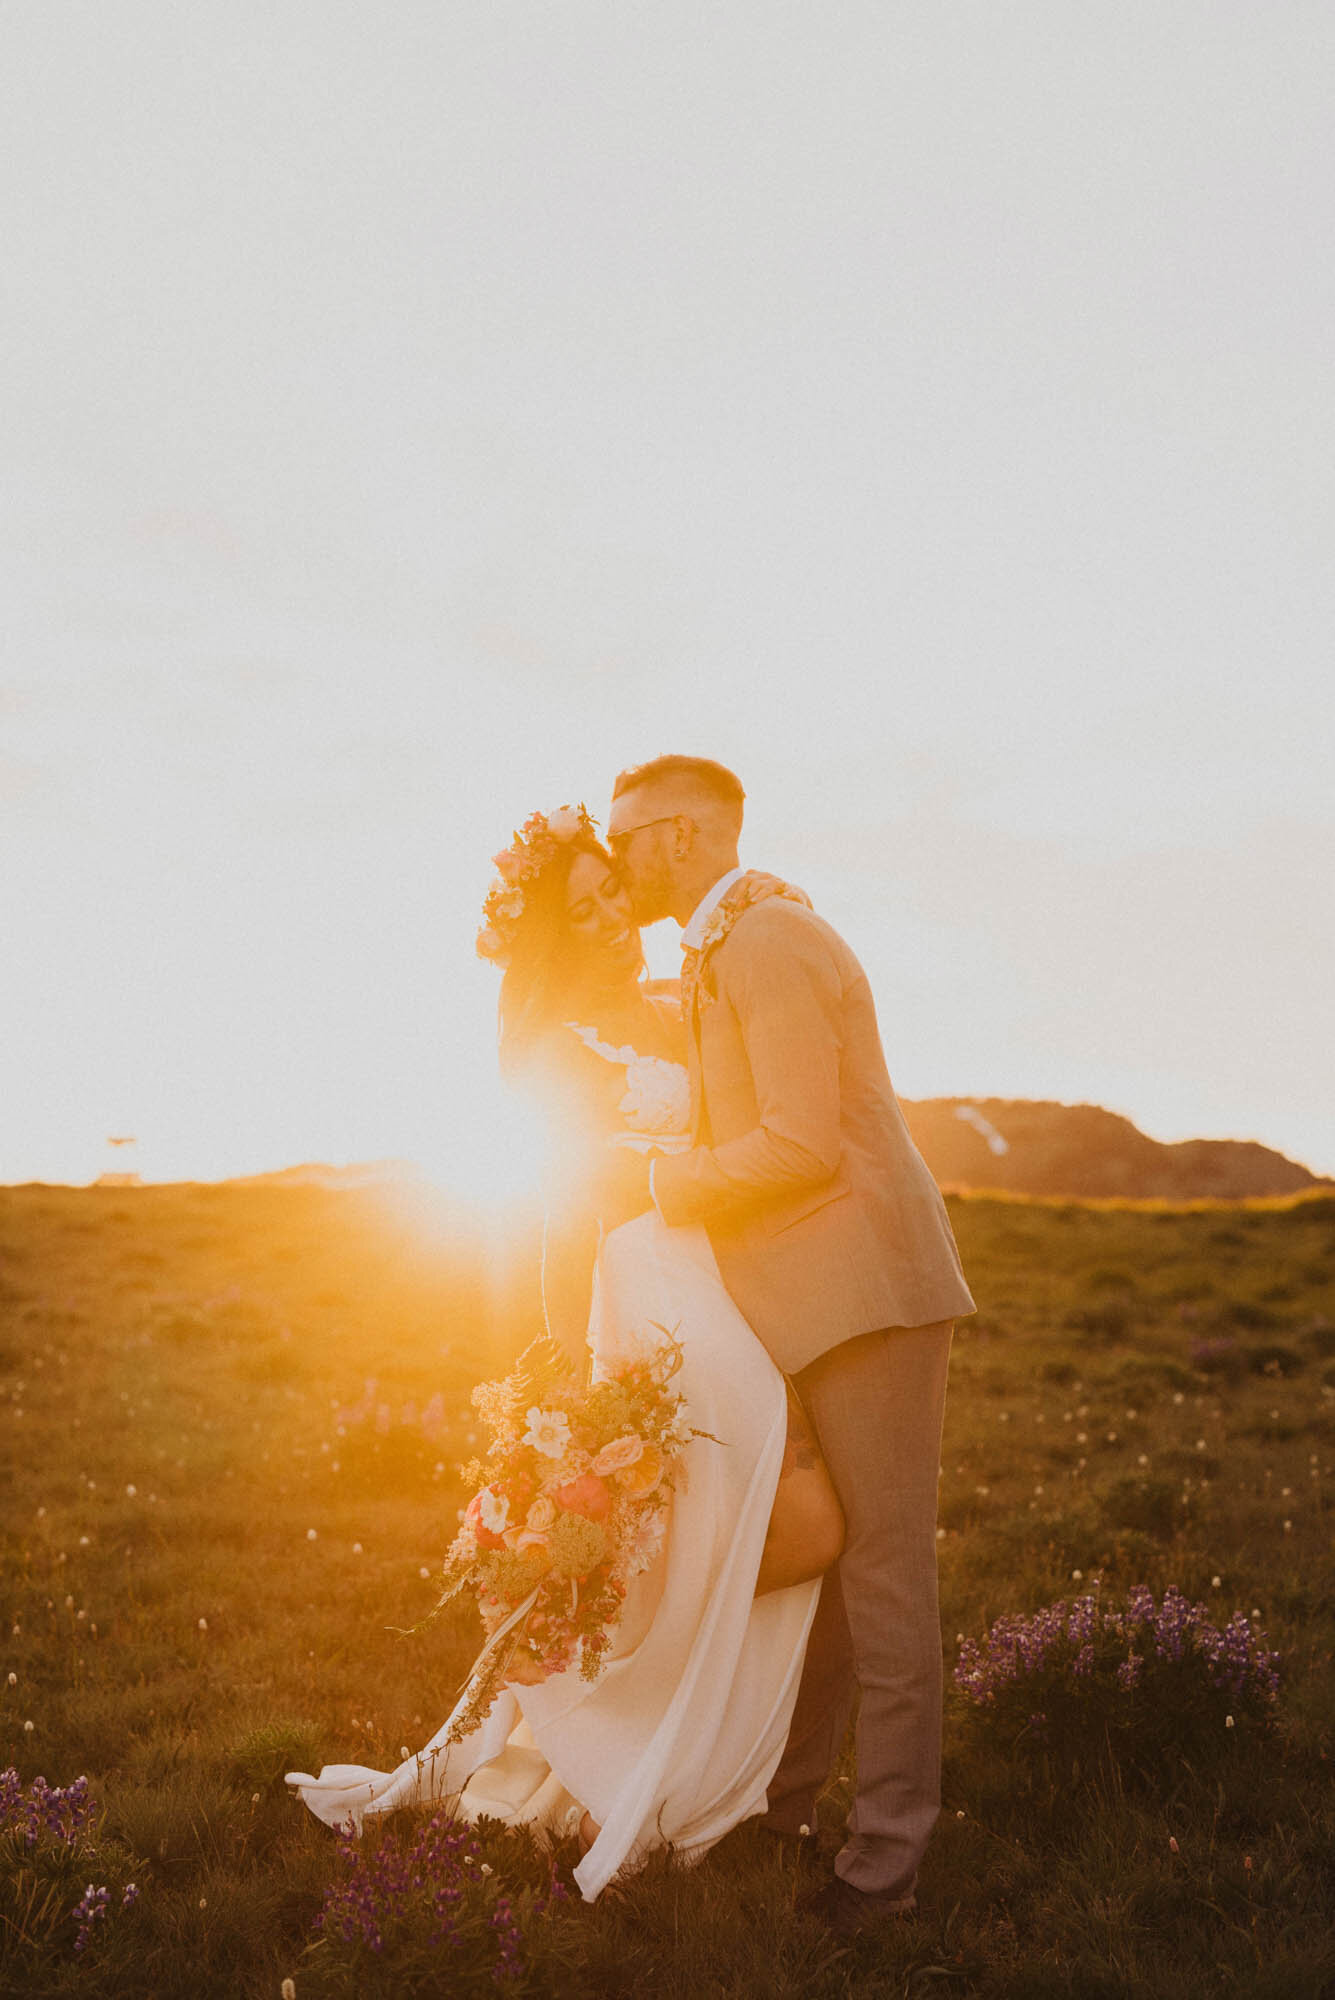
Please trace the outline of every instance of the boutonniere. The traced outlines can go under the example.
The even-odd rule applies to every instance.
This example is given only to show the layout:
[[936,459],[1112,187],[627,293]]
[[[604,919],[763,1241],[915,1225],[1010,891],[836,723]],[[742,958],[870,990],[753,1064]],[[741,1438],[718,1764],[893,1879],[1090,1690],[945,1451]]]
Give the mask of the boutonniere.
[[[724,897],[710,917],[699,946],[699,957],[701,962],[724,941],[746,910],[774,896],[779,896],[811,908],[810,899],[803,890],[779,878],[760,871],[753,871],[742,877]],[[702,999],[709,990],[708,985],[702,983]]]

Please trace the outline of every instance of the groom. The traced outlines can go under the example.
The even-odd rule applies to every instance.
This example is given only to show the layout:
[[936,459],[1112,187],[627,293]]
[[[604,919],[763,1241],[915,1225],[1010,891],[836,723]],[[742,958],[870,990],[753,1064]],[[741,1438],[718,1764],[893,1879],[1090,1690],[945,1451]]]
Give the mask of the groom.
[[841,1938],[913,1907],[917,1867],[939,1809],[942,1658],[937,1599],[935,1521],[947,1360],[954,1317],[974,1311],[942,1198],[908,1133],[885,1067],[869,985],[853,952],[796,892],[739,868],[744,791],[735,774],[707,759],[666,755],[620,774],[607,832],[641,925],[671,916],[683,927],[683,1008],[690,1036],[693,1150],[654,1160],[652,1198],[668,1225],[704,1223],[729,1292],[806,1404],[847,1519],[846,1549],[824,1580],[787,1747],[770,1788],[766,1825],[781,1835],[816,1826],[816,1795],[829,1776],[857,1701],[857,1793],[833,1880],[808,1906]]

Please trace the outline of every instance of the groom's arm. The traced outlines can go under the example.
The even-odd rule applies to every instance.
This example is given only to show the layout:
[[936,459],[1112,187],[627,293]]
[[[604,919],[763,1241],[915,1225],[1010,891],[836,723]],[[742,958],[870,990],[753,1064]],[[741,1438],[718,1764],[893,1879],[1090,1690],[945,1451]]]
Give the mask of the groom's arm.
[[832,1179],[842,1156],[839,1077],[842,1040],[842,983],[838,968],[821,933],[775,898],[747,913],[718,955],[719,1005],[730,1004],[737,1015],[756,1096],[759,1122],[751,1131],[721,1144],[659,1159],[654,1166],[653,1193],[665,1222],[677,1224],[737,1217]]

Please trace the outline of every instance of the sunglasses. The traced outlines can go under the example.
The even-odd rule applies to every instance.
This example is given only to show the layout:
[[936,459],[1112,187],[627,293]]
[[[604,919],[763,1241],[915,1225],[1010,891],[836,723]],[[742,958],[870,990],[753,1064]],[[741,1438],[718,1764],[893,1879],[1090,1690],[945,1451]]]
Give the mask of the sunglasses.
[[632,837],[640,831],[659,824],[666,824],[680,816],[674,814],[658,817],[642,822],[613,834],[608,834],[608,846],[613,855],[620,858]]

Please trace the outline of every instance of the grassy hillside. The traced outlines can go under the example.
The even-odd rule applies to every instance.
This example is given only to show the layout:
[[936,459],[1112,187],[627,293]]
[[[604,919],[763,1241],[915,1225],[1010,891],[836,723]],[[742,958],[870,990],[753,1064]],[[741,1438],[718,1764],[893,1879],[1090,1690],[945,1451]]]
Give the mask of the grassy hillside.
[[[475,1926],[449,1947],[411,1941],[359,1966],[311,1929],[336,1866],[333,1839],[281,1791],[284,1768],[344,1759],[390,1766],[443,1718],[478,1635],[463,1614],[409,1639],[392,1632],[423,1614],[460,1497],[454,1467],[470,1450],[467,1387],[523,1344],[534,1306],[531,1232],[494,1244],[450,1236],[439,1215],[385,1191],[227,1187],[0,1191],[0,1765],[63,1787],[85,1772],[105,1819],[61,1883],[9,1838],[0,1897],[0,1993],[186,1996],[348,1992],[690,1995],[1294,1995],[1335,1991],[1335,1819],[1330,1786],[1335,1618],[1329,1493],[1335,1461],[1335,1196],[1242,1206],[1121,1206],[978,1197],[952,1204],[980,1313],[957,1337],[943,1463],[940,1540],[947,1661],[997,1618],[1087,1590],[1175,1584],[1219,1617],[1254,1612],[1283,1658],[1277,1729],[1237,1728],[1144,1776],[1096,1758],[1074,1775],[1017,1740],[986,1734],[953,1691],[947,1729],[946,1808],[923,1875],[921,1915],[884,1938],[838,1953],[795,1911],[796,1867],[743,1828],[694,1873],[659,1865],[590,1910],[574,1902],[534,1918],[530,1894],[544,1867],[528,1842],[489,1832]],[[511,1896],[530,1970],[499,1990],[480,1956],[497,1895]],[[92,1878],[111,1900],[76,1956],[73,1904]],[[849,1786],[845,1772],[822,1805],[821,1842],[833,1844]]]

